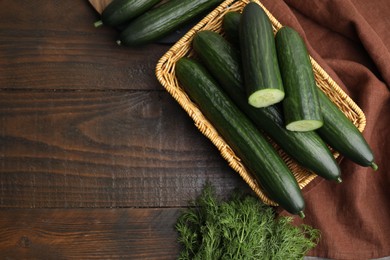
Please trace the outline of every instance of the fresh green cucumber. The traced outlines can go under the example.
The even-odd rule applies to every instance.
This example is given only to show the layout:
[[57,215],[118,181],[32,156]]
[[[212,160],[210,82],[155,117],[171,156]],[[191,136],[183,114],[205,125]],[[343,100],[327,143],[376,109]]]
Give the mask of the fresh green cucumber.
[[239,33],[238,25],[240,21],[241,15],[239,12],[233,11],[228,11],[223,17],[222,23],[222,27],[224,32],[224,34],[227,40],[236,47],[239,47],[239,40],[237,36]]
[[222,36],[216,32],[204,30],[199,32],[194,36],[193,43],[193,48],[203,63],[224,90],[235,103],[253,122],[258,128],[262,130],[269,136],[292,158],[296,160],[299,164],[326,179],[341,182],[339,166],[327,146],[316,132],[312,131],[308,132],[293,132],[286,129],[284,125],[283,112],[275,105],[263,108],[256,108],[249,105],[246,99],[243,83],[242,72],[239,55],[236,49]]
[[220,4],[224,0],[171,0],[156,7],[143,14],[128,24],[126,28],[120,33],[118,44],[129,46],[138,46],[150,43],[160,39],[189,21],[201,13]]
[[[325,142],[336,150],[345,157],[362,166],[371,167],[376,171],[378,167],[374,161],[374,156],[372,151],[360,131],[356,127],[344,114],[319,88],[318,90],[319,94],[318,95],[320,102],[322,115],[324,123],[322,127],[316,130],[316,131]],[[239,34],[235,36],[239,39]],[[238,23],[236,27],[240,27]]]
[[115,27],[119,26],[129,21],[142,14],[153,7],[153,6],[157,4],[161,0],[113,0],[103,11],[101,16],[101,20],[96,22],[95,25],[96,27],[102,24]]
[[285,94],[278,63],[276,51],[274,35],[272,25],[267,15],[260,5],[254,2],[249,2],[244,8],[241,16],[239,30],[240,51],[243,65],[244,81],[249,104],[256,107],[265,107],[279,102],[284,98]]
[[272,146],[261,134],[247,117],[242,113],[228,96],[220,89],[215,80],[203,66],[198,62],[189,58],[184,57],[177,62],[175,68],[175,72],[179,82],[191,99],[195,102],[206,117],[213,125],[224,139],[231,147],[247,168],[254,176],[266,194],[274,201],[290,213],[303,216],[303,212],[305,205],[301,192],[297,182],[285,163]]
[[283,84],[285,91],[285,97],[283,101],[283,105],[285,118],[286,128],[291,131],[311,131],[320,128],[323,124],[320,102],[318,98],[318,93],[312,66],[306,46],[303,40],[297,32],[292,27],[283,26],[276,34],[275,38],[277,53]]
[[377,171],[378,167],[374,160],[374,156],[370,147],[360,131],[358,129],[345,115],[321,90],[318,90],[321,107],[324,120],[324,125],[320,128],[317,131],[324,141],[328,143],[328,144],[342,155],[361,166],[370,167]]

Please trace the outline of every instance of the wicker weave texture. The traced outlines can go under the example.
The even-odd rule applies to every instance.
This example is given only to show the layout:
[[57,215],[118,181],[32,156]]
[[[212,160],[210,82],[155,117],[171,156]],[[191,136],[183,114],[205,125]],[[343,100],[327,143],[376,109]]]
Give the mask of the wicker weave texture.
[[[198,108],[191,100],[181,87],[175,75],[175,63],[181,58],[185,56],[189,57],[194,55],[192,48],[192,38],[198,31],[205,30],[211,30],[223,34],[222,27],[222,20],[224,15],[230,11],[237,11],[241,12],[249,0],[233,1],[235,0],[226,0],[191,29],[161,57],[156,66],[156,76],[159,81],[167,91],[180,105],[193,120],[195,125],[201,133],[207,137],[217,148],[220,152],[222,156],[228,163],[244,180],[263,202],[269,205],[277,206],[277,204],[265,195],[254,178],[241,162],[234,152]],[[329,97],[357,127],[361,131],[365,130],[366,120],[364,113],[338,85],[322,68],[312,57],[311,59],[316,81],[318,87],[329,96]],[[296,178],[301,189],[316,178],[316,174],[305,169],[298,164],[281,150],[275,143],[270,140]],[[252,0],[262,6],[269,17],[275,32],[283,26],[278,21],[259,0]],[[335,158],[339,157],[338,152],[332,152]]]

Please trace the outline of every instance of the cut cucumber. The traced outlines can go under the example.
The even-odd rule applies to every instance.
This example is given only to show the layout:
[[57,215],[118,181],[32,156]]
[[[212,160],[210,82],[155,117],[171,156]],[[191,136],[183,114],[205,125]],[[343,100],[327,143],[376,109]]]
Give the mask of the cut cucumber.
[[312,120],[304,119],[306,120],[302,120],[294,121],[286,125],[286,129],[290,131],[297,131],[302,132],[315,130],[323,126],[323,121],[317,120]]
[[315,131],[305,132],[296,132],[290,131],[285,128],[282,111],[275,105],[263,108],[256,108],[248,104],[245,93],[243,82],[240,59],[238,52],[226,39],[216,32],[204,30],[199,32],[194,36],[193,43],[193,47],[202,62],[218,82],[223,89],[235,103],[253,122],[256,126],[268,135],[292,158],[299,164],[307,169],[328,180],[334,180],[341,183],[341,172],[338,164],[326,144]]
[[[286,131],[302,137],[308,134],[317,133],[328,144],[343,156],[362,166],[374,168],[372,169],[377,171],[378,167],[374,160],[374,155],[369,145],[359,130],[331,100],[318,87],[318,95],[320,102],[324,125],[315,131],[303,132]],[[213,64],[211,65],[212,69],[216,66],[221,70],[214,75],[221,75],[219,79],[227,84],[222,84],[222,86],[230,87],[233,91],[231,97],[238,97],[240,94],[234,92],[234,86],[241,87],[241,82],[240,74],[236,72],[239,63],[233,61],[235,57],[231,58],[232,53],[230,56],[222,55],[227,60],[209,59],[216,62],[220,62],[220,66]],[[291,151],[290,155],[300,156],[300,160],[305,160],[305,157],[309,158],[308,163],[313,159],[313,163],[311,167],[315,167],[320,166],[325,169],[325,174],[331,176],[332,170],[326,170],[327,166],[332,166],[331,161],[325,162],[325,158],[318,157],[319,160],[314,160],[314,156],[317,152],[310,156],[310,154],[306,155],[304,145],[294,153],[294,147],[290,147],[289,143],[294,143],[291,141],[282,142],[286,144],[285,148],[281,145],[285,151]],[[281,124],[283,121],[280,114],[274,112],[275,116],[274,117],[271,112],[270,117]],[[271,128],[267,133],[277,141],[277,137],[272,136],[272,133],[276,131]],[[269,126],[274,125],[265,123],[267,121],[258,120],[259,122]],[[224,67],[229,68],[225,73]],[[307,141],[314,140],[308,137]],[[239,22],[235,25],[239,28]],[[229,30],[229,32],[234,32],[234,30]],[[285,131],[280,131],[281,135]],[[234,37],[239,38],[238,34]],[[274,108],[273,105],[268,108]],[[264,111],[273,111],[269,109]],[[313,170],[318,173],[319,170]],[[214,43],[217,40],[213,39]]]
[[239,26],[239,33],[240,49],[243,68],[244,81],[249,104],[255,107],[266,107],[280,102],[284,97],[284,90],[279,68],[272,25],[265,11],[256,2],[251,2],[244,7]]
[[261,89],[263,90],[258,90],[252,93],[248,98],[248,103],[253,106],[258,108],[261,107],[266,107],[274,104],[281,101],[284,97],[285,95],[284,91],[281,91],[277,89]]
[[282,27],[276,34],[275,38],[278,58],[283,82],[286,95],[283,101],[283,106],[286,124],[286,128],[291,131],[310,131],[318,129],[323,125],[323,121],[320,104],[317,93],[318,88],[315,81],[312,65],[304,42],[298,33],[293,29],[289,27]]

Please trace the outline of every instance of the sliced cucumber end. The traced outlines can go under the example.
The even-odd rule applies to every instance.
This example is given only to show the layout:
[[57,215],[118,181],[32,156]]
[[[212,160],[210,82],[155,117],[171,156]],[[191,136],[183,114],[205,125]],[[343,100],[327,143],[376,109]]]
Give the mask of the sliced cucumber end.
[[252,106],[258,108],[265,107],[278,103],[283,100],[283,99],[285,95],[284,91],[282,91],[278,89],[263,89],[253,92],[248,98],[248,103]]
[[286,125],[286,129],[292,131],[296,131],[300,132],[311,131],[315,130],[319,128],[323,125],[323,121],[319,120],[299,120],[290,123]]

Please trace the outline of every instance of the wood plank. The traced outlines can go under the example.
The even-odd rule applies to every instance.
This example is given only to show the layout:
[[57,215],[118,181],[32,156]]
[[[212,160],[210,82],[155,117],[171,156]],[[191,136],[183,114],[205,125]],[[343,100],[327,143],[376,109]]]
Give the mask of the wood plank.
[[179,252],[179,246],[176,240],[177,236],[174,226],[181,209],[50,209],[25,210],[1,210],[0,215],[0,254],[2,259],[51,259],[55,260],[68,259],[176,259]]
[[231,190],[237,186],[246,187],[240,177],[229,168],[216,149],[195,127],[190,119],[168,93],[159,91],[129,92],[116,91],[72,92],[37,92],[2,91],[0,95],[0,207],[153,207],[182,206],[199,193],[207,179],[219,187],[220,193]]
[[121,47],[116,44],[117,31],[108,27],[94,28],[93,24],[98,18],[97,13],[87,1],[51,1],[39,0],[33,1],[21,0],[17,1],[3,0],[0,11],[0,88],[13,89],[149,89],[162,89],[155,76],[154,72],[157,61],[168,49],[169,45],[153,44],[140,48],[131,48]]

